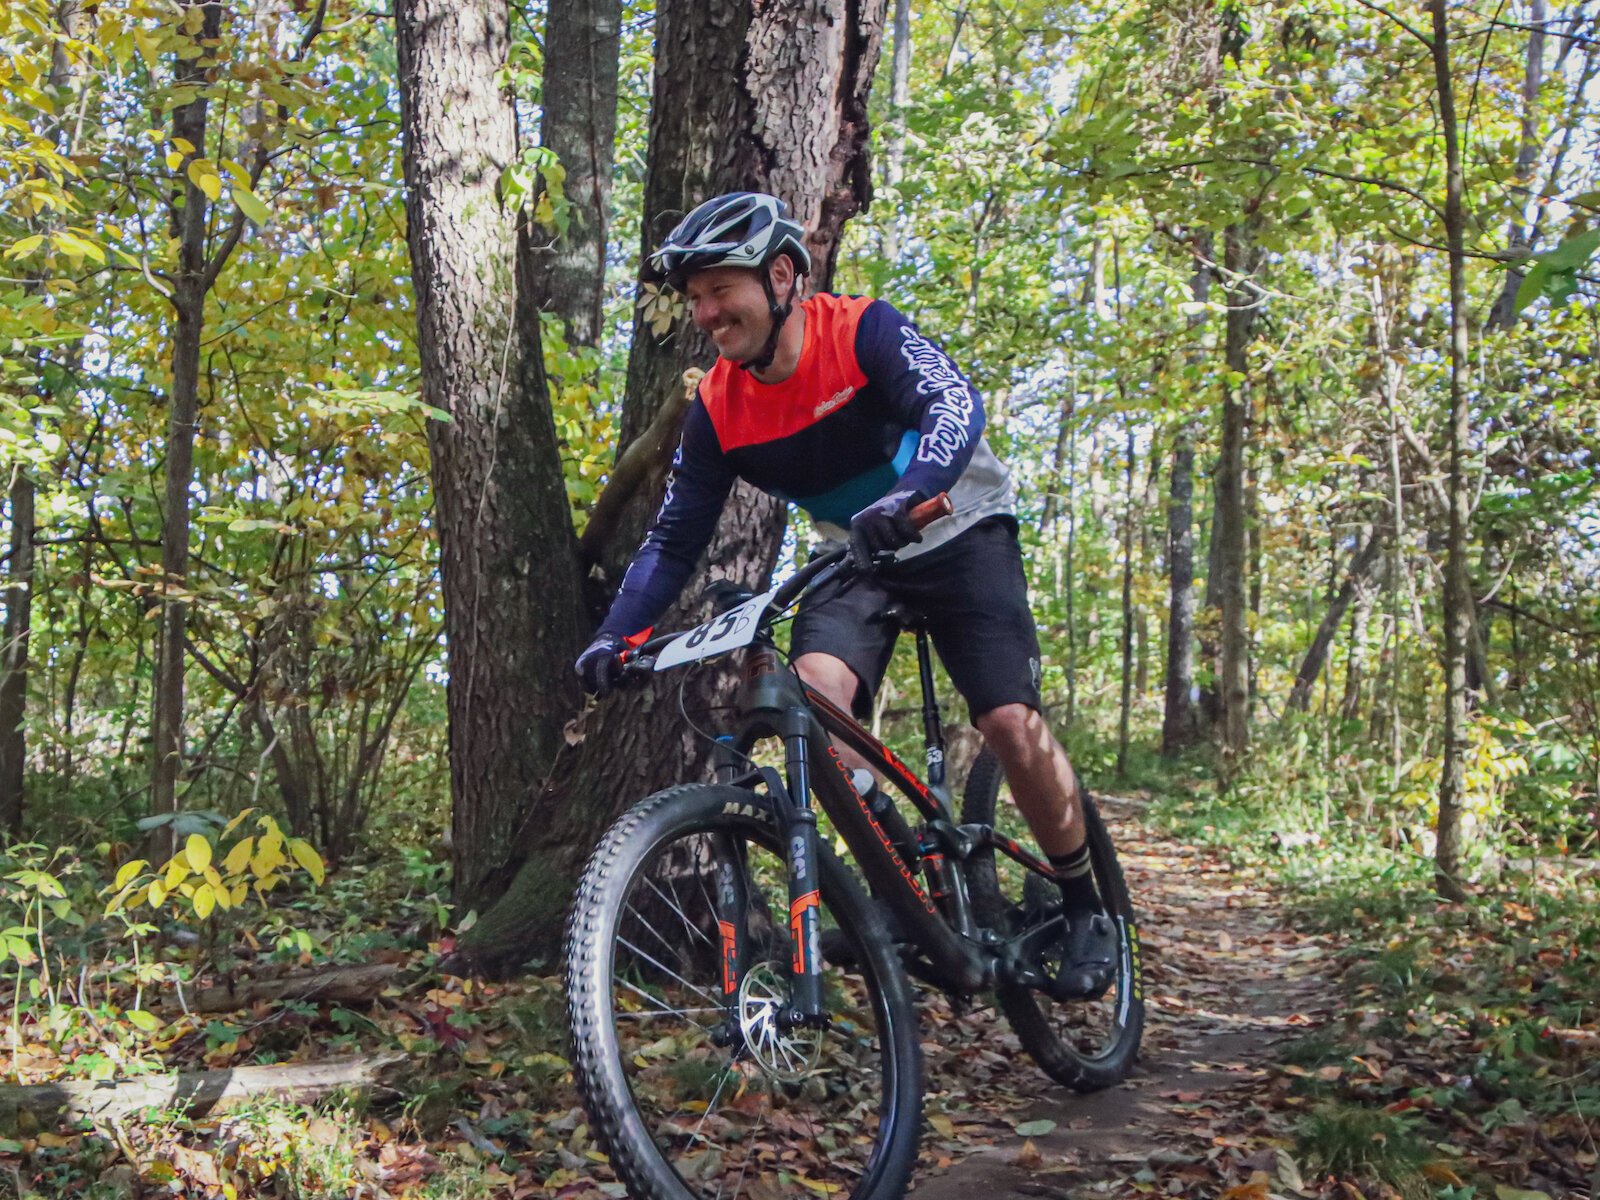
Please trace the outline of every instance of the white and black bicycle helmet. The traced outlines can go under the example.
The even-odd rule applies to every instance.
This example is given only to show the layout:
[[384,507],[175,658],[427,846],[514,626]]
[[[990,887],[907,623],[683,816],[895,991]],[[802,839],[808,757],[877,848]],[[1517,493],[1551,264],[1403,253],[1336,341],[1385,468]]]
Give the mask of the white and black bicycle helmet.
[[781,330],[792,308],[793,294],[780,306],[764,268],[779,255],[788,255],[798,276],[810,273],[811,258],[804,244],[804,227],[790,217],[787,203],[766,193],[735,192],[718,196],[697,206],[671,232],[664,243],[649,258],[650,275],[681,292],[692,273],[715,267],[741,267],[757,270],[768,301],[773,325],[761,355],[740,364],[746,370],[760,370],[772,364]]

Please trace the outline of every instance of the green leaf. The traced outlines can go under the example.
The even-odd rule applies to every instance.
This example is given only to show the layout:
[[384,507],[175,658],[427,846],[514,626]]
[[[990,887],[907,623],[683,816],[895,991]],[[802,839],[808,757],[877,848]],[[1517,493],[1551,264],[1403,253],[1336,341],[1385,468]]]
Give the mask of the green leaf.
[[239,186],[232,189],[233,198],[246,217],[258,226],[265,225],[270,218],[270,208],[248,188]]
[[1554,249],[1540,256],[1541,261],[1555,270],[1574,269],[1586,264],[1600,246],[1600,227],[1569,237]]
[[124,1014],[131,1024],[145,1033],[151,1033],[157,1030],[161,1023],[159,1018],[147,1010],[127,1010]]
[[1051,1119],[1038,1119],[1020,1123],[1015,1126],[1015,1131],[1019,1136],[1030,1137],[1041,1136],[1054,1130],[1057,1126],[1057,1122]]

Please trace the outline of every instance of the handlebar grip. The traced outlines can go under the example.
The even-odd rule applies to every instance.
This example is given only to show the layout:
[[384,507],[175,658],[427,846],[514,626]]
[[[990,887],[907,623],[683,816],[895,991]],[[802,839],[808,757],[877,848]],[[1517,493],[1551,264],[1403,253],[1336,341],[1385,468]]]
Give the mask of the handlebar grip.
[[911,522],[919,530],[924,529],[936,520],[953,514],[954,509],[948,493],[942,492],[936,496],[912,508],[908,515]]

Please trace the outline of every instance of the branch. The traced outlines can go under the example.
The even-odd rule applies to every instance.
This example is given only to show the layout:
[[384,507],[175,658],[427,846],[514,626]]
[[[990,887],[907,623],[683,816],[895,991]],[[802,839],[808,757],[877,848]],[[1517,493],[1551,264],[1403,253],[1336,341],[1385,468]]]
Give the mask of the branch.
[[1399,26],[1424,45],[1432,49],[1433,45],[1432,39],[1391,11],[1384,7],[1366,0],[1356,0],[1362,6],[1385,17]]
[[646,480],[670,460],[678,439],[684,415],[694,394],[698,381],[691,382],[686,378],[683,390],[662,405],[649,427],[629,445],[616,462],[606,486],[597,500],[580,541],[580,554],[585,565],[596,563],[616,531],[625,507]]

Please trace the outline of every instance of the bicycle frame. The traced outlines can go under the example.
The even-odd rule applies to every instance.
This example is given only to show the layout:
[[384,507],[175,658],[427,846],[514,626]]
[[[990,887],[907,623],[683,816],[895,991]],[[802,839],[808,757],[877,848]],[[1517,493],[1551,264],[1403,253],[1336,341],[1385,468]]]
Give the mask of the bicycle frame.
[[[964,862],[975,850],[991,846],[1033,871],[1053,879],[1052,867],[986,826],[957,826],[947,800],[928,786],[899,758],[846,713],[783,667],[770,644],[751,647],[738,702],[740,732],[726,739],[717,763],[719,781],[746,786],[763,785],[771,793],[790,862],[790,925],[795,945],[791,1024],[825,1023],[821,994],[816,856],[817,819],[810,802],[814,793],[880,898],[891,908],[925,960],[929,979],[952,993],[972,993],[1002,982],[1033,982],[1021,963],[1019,946],[1005,944],[995,932],[977,927],[967,898]],[[856,752],[915,807],[925,826],[919,840],[892,804],[875,813],[858,791],[834,740]],[[755,743],[767,737],[780,737],[785,743],[785,778],[771,769],[740,770]],[[739,930],[724,928],[725,987],[731,990],[739,952]],[[919,633],[926,710],[933,711],[925,634]],[[937,725],[929,719],[930,749],[936,749]],[[918,878],[919,867],[930,882],[926,889]],[[929,758],[942,766],[942,752]]]

